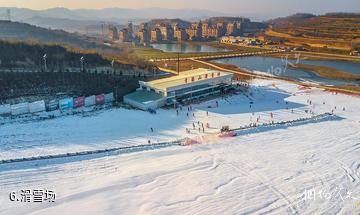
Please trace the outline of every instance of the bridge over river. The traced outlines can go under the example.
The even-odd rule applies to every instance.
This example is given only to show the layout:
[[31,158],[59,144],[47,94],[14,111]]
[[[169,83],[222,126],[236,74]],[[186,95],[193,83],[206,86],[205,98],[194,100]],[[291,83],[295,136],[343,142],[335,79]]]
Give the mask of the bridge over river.
[[227,58],[240,57],[251,56],[260,55],[271,54],[275,53],[286,52],[283,50],[272,50],[268,51],[251,52],[245,53],[223,53],[219,54],[219,53],[211,55],[201,56],[187,57],[173,58],[169,58],[151,59],[148,61],[153,62],[159,62],[172,61],[176,61],[181,60],[179,61],[190,60],[203,60],[220,59]]

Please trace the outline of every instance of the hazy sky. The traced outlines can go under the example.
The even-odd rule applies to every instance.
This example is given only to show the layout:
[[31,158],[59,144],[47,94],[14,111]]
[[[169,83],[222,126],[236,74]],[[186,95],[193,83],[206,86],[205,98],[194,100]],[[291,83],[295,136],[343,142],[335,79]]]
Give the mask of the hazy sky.
[[360,12],[360,0],[0,0],[0,7],[19,7],[35,9],[43,9],[55,7],[78,8],[105,8],[110,7],[133,8],[161,7],[164,8],[195,8],[215,10],[227,13],[267,14],[281,15],[299,12],[305,12],[320,13],[340,11],[345,12]]

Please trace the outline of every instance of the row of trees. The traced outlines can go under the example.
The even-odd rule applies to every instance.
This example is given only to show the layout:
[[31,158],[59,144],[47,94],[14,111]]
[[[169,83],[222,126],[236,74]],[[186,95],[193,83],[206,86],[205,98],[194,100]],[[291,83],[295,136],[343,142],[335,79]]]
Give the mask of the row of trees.
[[85,52],[78,51],[78,52],[68,50],[64,47],[57,45],[29,44],[31,43],[18,42],[0,41],[0,50],[4,50],[0,52],[0,68],[28,67],[41,67],[44,65],[44,61],[43,57],[46,53],[47,59],[47,63],[49,67],[78,67],[80,64],[80,58],[83,56],[86,60],[87,65],[92,66],[109,66],[111,62],[103,58],[97,53]]
[[23,98],[31,96],[44,97],[44,99],[49,98],[53,98],[60,94],[61,96],[63,94],[77,96],[86,96],[108,92],[114,92],[118,100],[121,100],[122,96],[138,88],[138,80],[147,80],[147,78],[139,75],[125,76],[101,74],[79,73],[62,72],[52,73],[49,72],[45,73],[33,73],[25,72],[21,73],[5,72],[0,72],[0,103],[8,103],[7,99]]

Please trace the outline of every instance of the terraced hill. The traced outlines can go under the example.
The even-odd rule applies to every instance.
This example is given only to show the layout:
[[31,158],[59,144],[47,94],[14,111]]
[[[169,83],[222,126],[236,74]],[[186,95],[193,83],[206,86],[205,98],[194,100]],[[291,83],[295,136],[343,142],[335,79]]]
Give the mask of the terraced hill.
[[271,27],[266,33],[267,36],[282,38],[295,45],[307,45],[311,47],[328,47],[330,48],[348,50],[360,47],[360,14],[333,13],[317,16],[310,14],[298,14],[288,17],[271,20],[269,22]]

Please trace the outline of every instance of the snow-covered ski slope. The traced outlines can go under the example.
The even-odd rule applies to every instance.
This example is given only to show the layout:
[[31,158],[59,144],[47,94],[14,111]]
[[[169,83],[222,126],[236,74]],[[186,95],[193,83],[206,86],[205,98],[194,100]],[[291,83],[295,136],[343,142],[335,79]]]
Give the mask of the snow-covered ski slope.
[[[184,147],[178,146],[84,159],[74,159],[51,162],[35,161],[30,166],[23,163],[14,164],[11,168],[0,165],[0,214],[219,214],[360,214],[360,209],[357,205],[360,201],[360,97],[329,93],[319,89],[305,89],[293,84],[279,81],[255,80],[249,93],[218,99],[219,107],[216,107],[215,100],[195,105],[188,118],[186,106],[177,115],[175,110],[161,110],[155,115],[135,110],[115,109],[102,112],[92,116],[69,116],[43,121],[4,124],[0,128],[0,159],[9,159],[102,149],[123,146],[147,144],[150,139],[152,143],[177,140],[186,137],[196,137],[216,133],[224,124],[234,128],[254,123],[263,123],[293,120],[312,116],[306,110],[319,114],[333,111],[338,117],[333,120],[317,120],[286,126],[275,126],[270,129],[255,129],[250,132],[240,132],[239,137],[209,140],[203,144]],[[9,201],[9,192],[35,188],[56,190],[57,199],[55,203],[15,203]],[[304,199],[304,191],[316,191],[316,199]],[[199,133],[198,121],[205,124],[209,123],[211,128]],[[332,194],[329,199],[321,198],[319,192]],[[191,129],[191,134],[186,133],[186,128]]]

